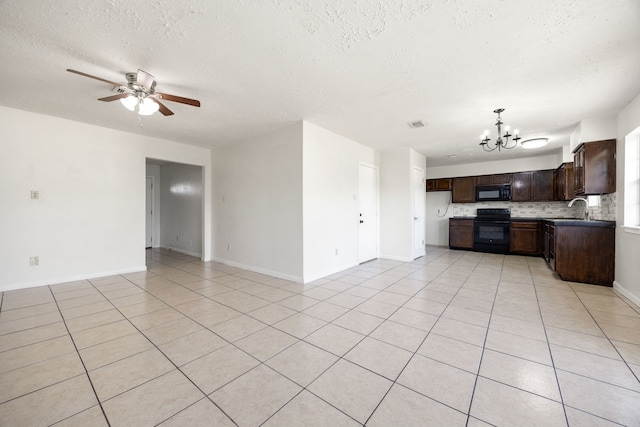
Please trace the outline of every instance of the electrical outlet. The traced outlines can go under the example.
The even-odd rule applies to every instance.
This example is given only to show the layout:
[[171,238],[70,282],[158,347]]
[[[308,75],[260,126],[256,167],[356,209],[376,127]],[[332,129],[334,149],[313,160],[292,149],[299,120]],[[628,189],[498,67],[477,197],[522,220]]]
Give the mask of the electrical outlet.
[[230,244],[227,244],[227,251],[229,251],[230,253],[231,248]]
[[39,191],[35,190],[31,190],[31,199],[39,199]]
[[30,266],[38,266],[39,264],[39,256],[33,256],[35,257],[30,257]]

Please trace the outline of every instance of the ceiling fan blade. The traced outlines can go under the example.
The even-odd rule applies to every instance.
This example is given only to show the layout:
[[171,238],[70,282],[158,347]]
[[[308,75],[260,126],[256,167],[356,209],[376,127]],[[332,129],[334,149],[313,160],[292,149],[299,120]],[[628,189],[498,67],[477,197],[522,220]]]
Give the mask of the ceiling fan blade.
[[110,84],[114,86],[122,86],[122,84],[114,82],[98,77],[88,74],[75,70],[71,69],[67,69],[66,71],[83,76],[97,80]]
[[144,86],[147,90],[151,89],[154,82],[154,76],[144,71],[145,70],[138,69],[137,74],[136,81],[139,86]]
[[162,93],[160,93],[156,92],[155,95],[159,95],[159,98],[164,100],[182,103],[185,104],[197,107],[200,107],[200,101],[193,99],[186,98],[178,96]]
[[159,112],[165,116],[175,115],[174,114],[174,113],[163,104],[156,99],[152,99],[159,105]]
[[109,102],[117,100],[131,96],[131,94],[129,93],[121,93],[123,94],[119,94],[97,99],[100,101]]

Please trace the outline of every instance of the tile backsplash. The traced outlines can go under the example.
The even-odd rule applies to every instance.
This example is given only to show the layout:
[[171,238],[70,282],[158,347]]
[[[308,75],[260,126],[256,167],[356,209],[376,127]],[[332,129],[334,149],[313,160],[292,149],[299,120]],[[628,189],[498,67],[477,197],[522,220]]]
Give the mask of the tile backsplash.
[[[583,218],[585,206],[584,202],[576,202],[572,207],[568,207],[568,202],[562,201],[551,201],[547,202],[491,202],[452,204],[453,212],[453,216],[475,216],[477,208],[511,208],[511,217],[554,218]],[[601,195],[600,207],[588,207],[590,219],[616,221],[616,193]]]

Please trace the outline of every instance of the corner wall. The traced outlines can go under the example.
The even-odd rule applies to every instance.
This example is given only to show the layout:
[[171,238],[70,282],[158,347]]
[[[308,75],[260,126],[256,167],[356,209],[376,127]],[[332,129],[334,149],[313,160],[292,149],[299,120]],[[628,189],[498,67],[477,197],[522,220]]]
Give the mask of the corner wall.
[[[412,261],[414,257],[414,213],[413,208],[414,198],[413,167],[418,167],[424,170],[426,160],[424,156],[409,148],[381,152],[380,158],[380,257],[402,261]],[[426,228],[427,223],[425,219],[425,235],[429,233]]]
[[312,123],[303,121],[303,201],[304,281],[309,282],[345,269],[358,265],[358,214],[359,162],[377,166],[376,152],[372,149],[364,146]]
[[302,121],[285,128],[226,146],[213,152],[214,164],[214,198],[213,207],[215,218],[214,258],[223,263],[299,282],[303,281],[302,213]]
[[[0,107],[3,125],[0,129],[0,191],[2,198],[0,210],[0,291],[145,270],[145,182],[147,157],[203,166],[206,174],[204,194],[204,241],[211,242],[210,150],[13,109]],[[29,199],[31,190],[39,190],[40,198],[36,200]],[[30,266],[30,257],[39,256],[39,266]],[[205,243],[204,258],[210,256],[211,244]]]
[[624,215],[625,143],[625,136],[640,125],[640,95],[639,95],[618,114],[617,123],[617,174],[616,178],[617,194],[617,218],[616,237],[615,278],[614,287],[640,306],[640,263],[638,263],[638,255],[640,251],[640,234],[634,234],[624,230],[621,226],[624,222]]

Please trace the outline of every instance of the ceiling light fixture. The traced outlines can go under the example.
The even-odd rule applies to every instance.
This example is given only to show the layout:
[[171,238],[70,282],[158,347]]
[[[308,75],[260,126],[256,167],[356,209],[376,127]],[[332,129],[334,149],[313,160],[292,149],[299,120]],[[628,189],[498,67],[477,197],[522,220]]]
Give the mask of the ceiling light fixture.
[[124,98],[121,98],[120,101],[127,109],[134,112],[137,106],[139,116],[140,115],[148,116],[159,110],[159,104],[149,97],[144,95],[142,92],[136,95],[138,96],[132,94]]
[[[498,149],[499,151],[502,149],[511,149],[517,147],[517,141],[521,139],[518,135],[519,131],[515,128],[513,135],[509,134],[510,126],[504,126],[505,134],[501,136],[503,123],[499,114],[506,110],[503,108],[499,108],[493,111],[498,115],[497,120],[495,124],[498,130],[498,134],[495,143],[490,144],[489,132],[487,129],[481,136],[481,142],[480,144],[484,150],[489,152]],[[513,144],[511,147],[509,144],[509,139],[514,136],[512,140]]]
[[526,149],[533,149],[542,147],[546,145],[549,139],[550,138],[535,138],[531,139],[525,140],[521,142],[522,147]]

